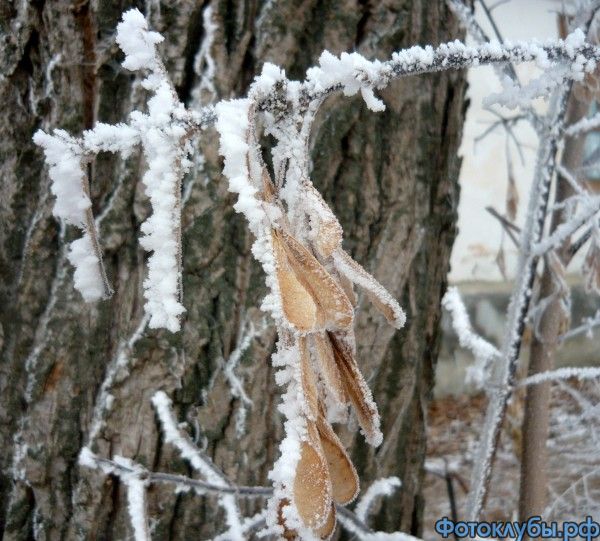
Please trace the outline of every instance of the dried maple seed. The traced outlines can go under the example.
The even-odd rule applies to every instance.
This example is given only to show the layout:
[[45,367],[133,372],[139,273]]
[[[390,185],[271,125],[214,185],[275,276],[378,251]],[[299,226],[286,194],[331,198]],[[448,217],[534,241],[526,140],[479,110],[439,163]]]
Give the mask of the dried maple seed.
[[359,492],[359,479],[355,468],[347,454],[340,440],[324,417],[320,416],[317,422],[317,428],[321,439],[321,443],[326,460],[327,460],[332,487],[332,497],[335,502],[342,505],[349,504],[355,499]]
[[325,540],[329,539],[333,534],[335,530],[336,522],[336,516],[335,505],[332,503],[329,513],[325,522],[323,525],[315,530],[316,535],[320,537],[320,539]]
[[317,355],[319,369],[322,380],[330,394],[341,406],[345,405],[349,402],[344,389],[341,375],[336,362],[329,337],[324,333],[317,333],[310,336],[313,340],[315,351]]
[[302,332],[327,329],[349,328],[353,321],[353,307],[343,290],[308,250],[288,232],[272,230],[272,241],[276,263],[276,268],[284,314],[289,322]]
[[383,286],[359,264],[346,253],[343,250],[339,249],[332,254],[336,269],[354,283],[364,289],[370,300],[383,315],[391,325],[399,329],[405,324],[405,314],[397,302]]
[[335,360],[342,378],[343,387],[353,407],[360,425],[368,442],[377,447],[383,439],[379,428],[380,422],[378,411],[370,390],[361,373],[354,357],[354,353],[341,333],[328,332],[331,343]]
[[327,463],[316,434],[316,446],[314,441],[305,441],[301,443],[301,456],[296,468],[293,490],[294,503],[301,519],[308,528],[315,529],[324,525],[327,521],[332,501],[332,490]]

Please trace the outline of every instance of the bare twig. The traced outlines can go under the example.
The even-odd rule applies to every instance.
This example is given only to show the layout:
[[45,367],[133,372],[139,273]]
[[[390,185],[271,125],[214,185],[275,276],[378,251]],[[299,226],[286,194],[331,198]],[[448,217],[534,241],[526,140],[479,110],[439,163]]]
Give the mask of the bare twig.
[[518,248],[519,244],[518,240],[514,234],[513,231],[520,233],[520,228],[514,224],[512,222],[502,215],[492,207],[489,206],[484,209],[488,212],[500,222],[504,229],[515,246]]

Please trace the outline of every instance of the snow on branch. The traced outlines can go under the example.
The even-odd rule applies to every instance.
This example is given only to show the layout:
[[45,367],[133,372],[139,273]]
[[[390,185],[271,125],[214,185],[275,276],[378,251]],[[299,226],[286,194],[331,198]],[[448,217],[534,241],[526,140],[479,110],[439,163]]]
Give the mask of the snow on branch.
[[579,228],[585,224],[590,222],[600,210],[600,197],[590,197],[585,199],[581,206],[579,213],[567,221],[559,225],[551,235],[542,240],[533,247],[532,252],[534,256],[541,256],[552,250],[556,249]]
[[74,286],[88,303],[94,301],[112,296],[112,289],[106,276],[95,223],[92,215],[88,181],[83,150],[79,142],[70,136],[63,130],[55,130],[53,137],[40,130],[34,136],[34,142],[43,148],[48,165],[52,192],[56,199],[53,211],[55,216],[68,224],[75,225],[83,231],[83,236],[72,242],[67,257],[75,268],[74,279]]
[[553,371],[543,372],[530,376],[519,382],[519,386],[525,386],[534,385],[548,381],[554,381],[575,378],[578,380],[595,379],[600,378],[600,368],[590,367],[565,367]]
[[[175,418],[171,409],[171,401],[164,392],[160,391],[152,397],[152,402],[161,424],[166,443],[172,444],[186,461],[212,484],[223,487],[231,487],[230,483],[224,474],[214,466],[210,460],[180,432]],[[219,499],[219,503],[225,512],[228,529],[225,539],[244,540],[244,532],[240,514],[233,495],[224,493]]]
[[600,310],[598,310],[594,316],[589,317],[585,317],[582,324],[572,329],[561,335],[560,340],[564,341],[582,334],[585,334],[588,338],[592,338],[594,329],[600,326]]
[[149,318],[146,314],[141,319],[128,338],[125,338],[120,341],[115,354],[108,365],[104,379],[100,387],[93,410],[91,426],[88,441],[86,448],[92,446],[99,435],[105,423],[105,418],[107,414],[112,408],[114,397],[111,393],[114,385],[119,381],[121,381],[129,375],[132,353],[136,343],[141,339],[148,323]]
[[565,133],[567,135],[573,136],[578,135],[583,135],[592,131],[597,130],[600,126],[600,113],[597,113],[592,116],[588,118],[584,118],[581,120],[571,125],[566,128]]
[[[241,518],[237,500],[244,499],[266,498],[273,495],[273,488],[258,486],[244,486],[233,483],[197,448],[192,443],[182,444],[176,440],[186,440],[177,427],[170,408],[170,400],[160,391],[154,396],[153,401],[164,430],[169,433],[170,440],[191,464],[202,462],[202,472],[213,472],[212,481],[192,478],[183,475],[151,471],[127,458],[119,456],[109,459],[98,456],[87,447],[82,450],[79,456],[79,465],[93,470],[98,469],[107,475],[116,475],[127,488],[128,509],[136,541],[146,541],[150,539],[146,506],[146,487],[151,484],[171,485],[177,491],[191,491],[200,496],[213,495],[227,502],[230,512],[234,510],[240,519],[236,531],[230,528],[215,538],[227,541],[248,538],[250,534],[263,528],[265,534],[265,511],[250,517]],[[367,524],[374,499],[383,496],[389,496],[400,483],[396,477],[376,480],[359,503],[355,512],[338,505],[336,509],[342,525],[360,540],[373,541],[380,539],[388,539],[396,541],[421,541],[414,537],[400,532],[387,533],[372,531]],[[305,539],[311,539],[310,535]]]
[[[148,276],[144,283],[147,311],[150,315],[149,328],[163,327],[173,331],[179,330],[183,311],[181,280],[181,183],[183,175],[191,164],[188,158],[191,134],[217,121],[225,123],[229,108],[233,124],[243,131],[250,105],[246,100],[209,106],[197,111],[187,111],[179,101],[156,47],[164,40],[161,35],[148,29],[147,21],[136,8],[124,13],[117,29],[117,42],[125,54],[124,67],[128,70],[149,72],[141,84],[155,95],[148,102],[148,115],[135,110],[130,116],[130,121],[112,126],[100,123],[76,140],[60,129],[49,135],[40,130],[34,137],[36,143],[44,147],[56,198],[55,215],[82,228],[85,235],[72,246],[70,258],[75,267],[75,285],[88,302],[109,296],[111,292],[102,263],[99,241],[92,215],[87,185],[81,164],[100,151],[121,152],[125,158],[140,143],[150,166],[143,179],[154,213],[142,226],[142,246],[151,253]],[[278,67],[267,64],[254,85],[253,109],[279,114],[288,110],[287,104],[291,102],[296,113],[312,116],[322,99],[338,89],[350,96],[360,91],[368,107],[375,111],[383,111],[384,105],[373,93],[398,77],[487,64],[534,61],[547,70],[552,63],[566,66],[568,76],[578,80],[594,68],[600,54],[597,48],[585,43],[583,32],[577,31],[559,42],[503,44],[490,42],[474,47],[468,47],[457,41],[434,47],[415,47],[394,53],[389,61],[369,61],[357,53],[343,53],[339,58],[326,51],[319,57],[319,65],[309,69],[303,83],[289,81]],[[231,178],[230,189],[241,194],[237,209],[255,214],[250,223],[256,228],[257,215],[270,207],[264,202],[251,209],[242,206],[252,203],[252,190],[261,187],[240,184],[242,177],[239,172]],[[263,234],[255,249],[263,264],[268,266],[268,241]],[[276,311],[278,306],[266,304],[267,308]],[[294,195],[293,182],[287,190]]]
[[356,506],[355,511],[356,516],[362,521],[366,523],[369,512],[375,503],[377,499],[386,496],[391,496],[397,488],[401,487],[402,484],[399,478],[392,476],[394,477],[382,478],[377,480],[371,484]]
[[[529,100],[516,100],[518,106],[530,106],[532,97],[536,95],[536,85],[546,93],[551,90],[550,107],[538,130],[539,142],[534,177],[531,186],[525,222],[522,228],[518,264],[515,281],[508,309],[501,355],[494,371],[494,392],[490,394],[488,405],[473,469],[467,508],[467,520],[478,520],[488,493],[491,473],[501,429],[509,399],[515,385],[515,373],[536,278],[536,269],[539,258],[545,251],[539,247],[552,247],[560,240],[558,235],[550,240],[544,238],[552,181],[555,175],[558,158],[557,154],[561,148],[567,109],[574,81],[583,81],[584,71],[596,69],[591,65],[583,69],[579,67],[587,63],[582,54],[572,65],[549,65],[555,53],[548,54],[545,59],[543,52],[537,59],[538,66],[545,72],[541,81],[535,82],[526,90]],[[571,51],[584,43],[597,7],[587,10],[588,4],[581,3],[582,24],[560,44]],[[578,219],[571,223],[567,223],[560,234],[577,229]],[[544,77],[550,70],[549,79],[544,81]]]
[[442,301],[443,307],[449,312],[454,330],[458,337],[460,345],[473,353],[476,361],[475,365],[469,367],[466,378],[481,387],[489,380],[489,366],[492,360],[499,357],[500,353],[497,348],[475,333],[473,332],[467,311],[462,301],[457,287],[450,287],[446,293]]
[[[34,140],[45,149],[59,217],[84,229],[84,236],[72,251],[76,285],[90,301],[108,290],[83,165],[103,150],[128,155],[140,145],[149,167],[142,178],[153,212],[142,225],[141,245],[151,254],[144,289],[148,327],[179,331],[183,312],[181,230],[182,178],[191,165],[191,137],[215,123],[229,191],[238,195],[234,209],[245,217],[254,236],[253,255],[262,266],[268,291],[261,307],[273,317],[280,339],[273,359],[277,383],[285,388],[280,409],[285,418],[280,454],[269,476],[274,485],[264,518],[267,533],[313,539],[331,536],[337,519],[360,539],[415,539],[405,534],[373,532],[343,506],[353,501],[359,493],[359,477],[345,449],[326,417],[329,403],[353,413],[367,442],[376,447],[384,440],[377,405],[357,362],[354,320],[357,302],[353,285],[360,287],[393,327],[401,328],[407,318],[392,294],[342,249],[343,231],[335,215],[312,184],[309,143],[315,116],[325,97],[338,90],[348,96],[360,93],[368,108],[380,112],[386,107],[374,93],[400,77],[492,64],[501,68],[509,63],[534,62],[554,79],[555,97],[539,152],[537,173],[523,235],[524,254],[520,264],[520,277],[513,297],[503,355],[502,392],[491,403],[479,461],[473,508],[478,515],[485,492],[495,436],[502,418],[529,301],[536,256],[533,249],[542,237],[548,194],[568,93],[564,80],[580,80],[597,66],[600,50],[585,42],[583,31],[577,29],[564,40],[542,43],[484,43],[472,48],[458,41],[437,46],[415,47],[395,52],[388,61],[369,61],[357,53],[322,53],[317,66],[308,69],[304,81],[290,81],[281,68],[267,63],[251,85],[247,96],[189,112],[179,100],[156,48],[163,36],[150,30],[144,16],[136,9],[127,11],[117,29],[117,42],[125,54],[124,68],[145,73],[142,84],[151,94],[146,112],[132,111],[126,124],[98,124],[77,140],[58,129],[52,136],[39,131]],[[259,524],[263,518],[244,520],[236,503],[235,486],[179,429],[167,395],[157,391],[152,400],[167,443],[171,443],[201,476],[205,484],[221,488],[217,500],[226,513],[227,529],[222,539],[242,539],[249,524]],[[459,296],[450,292],[445,303],[454,316],[459,339],[486,363],[499,352],[472,332]],[[257,130],[260,125],[277,142],[272,150],[273,179],[263,160]],[[132,519],[139,516],[143,497],[141,472],[129,465],[137,478],[130,480]],[[248,341],[241,340],[226,366],[226,377],[241,399],[245,396],[233,370]],[[106,409],[118,358],[102,387],[98,412],[99,423]],[[369,497],[359,510],[366,516]],[[211,78],[211,64],[206,61],[206,77]],[[122,349],[124,359],[132,348],[125,344]],[[84,463],[90,452],[87,447],[81,452]],[[145,532],[140,521],[134,531]]]
[[38,130],[33,140],[44,148],[50,168],[53,193],[56,197],[55,214],[67,222],[80,226],[85,230],[84,236],[72,245],[69,259],[75,267],[75,285],[86,301],[94,301],[111,294],[102,263],[97,232],[91,212],[91,203],[83,165],[100,151],[121,152],[126,158],[140,142],[149,165],[143,180],[154,213],[140,227],[145,236],[140,240],[143,247],[152,253],[148,262],[148,275],[144,283],[147,311],[150,315],[149,328],[164,327],[174,332],[180,329],[179,319],[184,310],[181,302],[181,183],[184,174],[191,164],[187,157],[191,150],[189,142],[192,134],[205,120],[205,114],[189,114],[179,100],[155,46],[164,39],[158,33],[149,31],[144,17],[136,8],[124,13],[122,22],[118,25],[116,39],[126,56],[122,66],[131,70],[145,70],[150,72],[141,84],[153,94],[148,103],[148,113],[131,112],[129,124],[108,125],[101,123],[84,133],[81,139],[74,139],[61,130],[55,130],[53,136]]
[[133,462],[125,457],[115,456],[113,460],[102,459],[98,457],[86,447],[81,452],[78,460],[80,465],[92,469],[100,468],[106,475],[116,475],[123,483],[127,490],[127,505],[135,541],[150,541],[146,503],[146,487],[149,481],[148,471],[140,465]]

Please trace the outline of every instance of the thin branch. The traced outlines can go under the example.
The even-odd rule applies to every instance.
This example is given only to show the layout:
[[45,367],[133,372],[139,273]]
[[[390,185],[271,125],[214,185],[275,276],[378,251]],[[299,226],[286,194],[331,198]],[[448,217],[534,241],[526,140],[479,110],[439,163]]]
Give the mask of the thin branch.
[[575,378],[579,380],[594,379],[600,379],[600,368],[592,367],[566,367],[550,371],[537,373],[519,382],[519,387],[534,385],[549,381],[554,381]]
[[570,330],[565,333],[560,337],[560,341],[563,342],[569,339],[573,338],[582,334],[586,334],[591,335],[594,329],[600,326],[600,309],[595,315],[591,317],[585,318],[584,323]]
[[[90,468],[99,468],[107,474],[113,474],[120,478],[129,478],[133,477],[146,484],[169,484],[179,488],[192,489],[200,494],[212,494],[218,496],[228,495],[237,498],[266,498],[272,496],[274,489],[270,487],[234,485],[227,479],[227,485],[219,485],[180,475],[161,472],[153,472],[136,463],[132,463],[125,459],[114,460],[98,457],[86,447],[80,457],[80,464]],[[400,532],[385,534],[373,530],[352,511],[340,505],[336,505],[336,510],[341,523],[350,531],[357,534],[362,539],[367,539],[371,536],[385,535],[386,539],[402,541],[421,541],[420,539]],[[265,522],[263,518],[257,521],[246,520],[242,523],[245,531],[250,526],[253,530]]]
[[[467,515],[468,520],[478,520],[488,492],[492,465],[496,454],[497,444],[508,401],[511,393],[527,315],[532,294],[533,283],[538,259],[532,253],[533,246],[541,241],[550,191],[550,185],[554,172],[560,130],[552,129],[541,141],[539,149],[535,176],[530,195],[526,222],[522,235],[522,252],[520,256],[515,286],[508,309],[508,319],[499,370],[498,390],[490,398],[476,460],[472,473]],[[570,95],[572,84],[568,83],[565,88],[555,92],[549,126],[561,127],[564,122],[568,99]]]
[[600,127],[600,113],[597,113],[591,117],[584,118],[566,128],[565,133],[566,135],[575,136],[580,136],[596,130]]
[[274,491],[271,487],[232,485],[219,485],[201,480],[180,475],[163,472],[153,472],[146,469],[139,465],[134,469],[110,459],[103,458],[90,453],[86,458],[93,461],[106,472],[113,473],[117,475],[124,474],[137,474],[141,480],[154,484],[170,484],[189,489],[193,489],[201,493],[233,495],[242,498],[259,498],[270,497]]
[[[447,0],[447,4],[457,17],[462,22],[463,26],[473,37],[478,43],[482,44],[492,42],[476,19],[470,8],[465,4],[463,0]],[[499,65],[494,66],[499,81],[502,83],[503,76],[506,76],[516,84],[521,86],[513,64],[509,63],[497,66]],[[532,106],[525,108],[525,115],[535,129],[540,131],[543,127],[538,115]],[[490,12],[490,17],[493,22],[493,18]],[[502,43],[502,38],[499,42]]]
[[[484,0],[478,0],[489,22],[496,37],[501,44],[503,44],[504,40],[493,16],[490,9],[489,9]],[[507,64],[506,68],[509,72],[511,78],[516,82],[518,82],[518,77],[515,69],[512,64]]]
[[484,209],[488,212],[499,221],[515,246],[518,248],[519,247],[519,243],[513,231],[520,233],[520,228],[514,224],[512,222],[502,215],[492,207],[490,205]]
[[582,226],[585,224],[600,211],[600,197],[587,200],[582,210],[578,215],[556,227],[555,231],[548,237],[542,240],[532,247],[532,254],[535,256],[541,256],[557,248],[569,237]]

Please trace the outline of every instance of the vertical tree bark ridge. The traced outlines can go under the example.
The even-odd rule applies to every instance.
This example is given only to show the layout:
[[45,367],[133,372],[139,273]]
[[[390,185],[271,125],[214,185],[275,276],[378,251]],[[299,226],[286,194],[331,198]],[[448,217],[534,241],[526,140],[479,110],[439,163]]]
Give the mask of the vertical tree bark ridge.
[[[119,66],[122,56],[114,43],[114,29],[127,3],[86,2],[36,3],[8,9],[0,25],[7,45],[0,54],[0,92],[6,111],[0,120],[3,189],[0,201],[0,285],[2,362],[0,366],[0,530],[6,539],[121,539],[131,535],[124,492],[117,480],[76,466],[78,451],[89,439],[95,404],[108,369],[143,317],[142,287],[145,255],[138,245],[139,227],[150,211],[140,182],[145,162],[139,152],[125,161],[110,155],[99,155],[90,171],[91,191],[107,268],[116,293],[110,301],[86,306],[72,286],[71,268],[64,260],[65,244],[77,234],[69,228],[63,232],[52,216],[47,171],[30,137],[37,128],[64,128],[77,135],[93,121],[118,122],[145,102],[137,79]],[[459,160],[456,156],[464,113],[464,75],[452,73],[401,80],[383,93],[388,111],[374,115],[358,100],[334,95],[323,107],[312,139],[313,179],[345,226],[345,247],[400,299],[410,318],[405,329],[395,334],[362,299],[356,324],[360,362],[382,412],[385,442],[377,451],[349,430],[342,431],[366,488],[374,478],[394,473],[404,482],[400,493],[382,506],[375,526],[418,533],[423,503],[420,492],[425,445],[424,416],[438,345],[439,303],[444,290],[456,220]],[[269,361],[276,337],[257,308],[265,291],[262,274],[249,253],[251,240],[221,177],[215,133],[209,130],[199,143],[206,162],[185,180],[194,182],[183,216],[185,325],[182,333],[146,332],[127,353],[131,365],[114,377],[113,400],[93,449],[103,456],[125,455],[151,468],[190,473],[173,449],[163,446],[149,399],[158,388],[173,396],[181,420],[188,422],[192,436],[231,478],[243,484],[265,484],[281,438],[278,393]],[[151,2],[145,6],[152,26],[166,36],[162,48],[166,65],[183,100],[197,107],[200,76],[194,70],[194,58],[206,35],[201,23],[204,10],[210,6],[215,27],[212,48],[217,99],[240,96],[266,60],[279,64],[299,79],[325,48],[336,54],[356,49],[369,58],[388,58],[393,50],[414,44],[439,43],[461,36],[443,2],[386,1],[382,2],[213,2]],[[150,487],[148,497],[154,539],[207,539],[218,531],[223,516],[211,499],[173,493],[166,487]],[[237,434],[241,401],[232,397],[222,368],[250,321],[262,329],[235,369],[253,403],[246,417],[244,434]],[[248,513],[258,504],[247,502]]]

